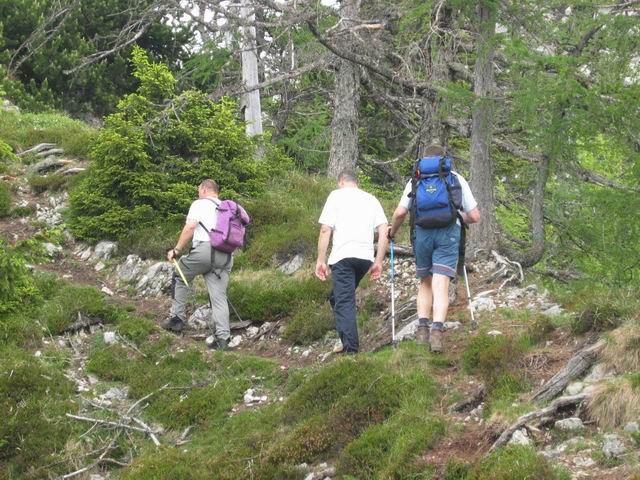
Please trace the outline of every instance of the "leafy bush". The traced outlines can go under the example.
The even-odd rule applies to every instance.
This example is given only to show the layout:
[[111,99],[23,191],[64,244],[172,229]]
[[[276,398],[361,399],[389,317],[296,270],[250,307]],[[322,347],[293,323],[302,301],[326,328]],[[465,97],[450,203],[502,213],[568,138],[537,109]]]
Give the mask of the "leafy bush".
[[0,238],[0,315],[17,310],[22,305],[36,293],[32,279],[27,269],[25,257],[14,249],[6,245],[4,241]]
[[325,282],[318,281],[315,277],[303,272],[294,276],[288,276],[280,272],[268,271],[242,271],[232,277],[229,289],[229,297],[243,319],[247,319],[258,322],[271,321],[275,319],[284,318],[296,312],[306,309],[308,305],[312,303],[316,305],[327,298],[330,286]]
[[152,226],[132,229],[118,242],[119,250],[124,254],[135,254],[144,259],[155,258],[164,258],[168,249],[175,245],[184,223],[184,218],[182,221],[168,222],[163,222]]
[[0,181],[0,218],[8,216],[11,210],[12,203],[11,192],[8,185]]
[[497,480],[569,480],[570,476],[566,470],[555,467],[544,457],[540,455],[532,447],[516,446],[509,446],[495,452],[475,466],[467,477],[462,477],[468,480],[484,480],[488,479]]
[[70,177],[60,175],[52,174],[46,176],[34,175],[30,176],[28,180],[31,189],[35,194],[40,194],[46,191],[60,191],[66,186]]
[[638,305],[636,295],[623,294],[617,289],[609,290],[604,288],[596,289],[591,288],[578,292],[575,296],[570,306],[579,313],[572,323],[572,331],[576,334],[581,334],[591,331],[604,331],[613,329],[620,325],[625,319],[630,317],[637,312]]
[[88,154],[90,146],[95,135],[95,130],[84,123],[70,118],[62,113],[24,113],[0,112],[0,137],[16,151],[22,151],[40,143],[56,143],[58,147],[63,148],[66,154],[84,159]]
[[491,336],[484,333],[472,338],[462,355],[461,359],[463,368],[467,373],[478,374],[488,383],[494,382],[504,374],[512,370],[520,358],[523,352],[523,347],[519,345],[511,338],[503,335],[495,336]]
[[267,147],[267,158],[261,162],[253,160],[254,144],[245,135],[244,126],[234,115],[234,104],[227,99],[215,104],[203,92],[189,91],[175,95],[175,79],[166,66],[150,62],[142,49],[134,48],[133,57],[134,75],[141,82],[137,92],[127,96],[119,102],[117,112],[108,117],[91,151],[93,162],[91,175],[86,176],[70,195],[69,226],[77,237],[90,240],[106,238],[119,239],[132,230],[149,227],[160,223],[182,221],[191,201],[196,198],[197,186],[204,178],[213,178],[220,184],[222,197],[238,198],[242,195],[253,195],[261,191],[270,175],[283,170],[288,161],[283,155]]
[[0,174],[7,170],[6,169],[7,164],[18,161],[18,157],[13,153],[12,147],[0,139]]
[[64,377],[63,372],[34,357],[31,353],[14,347],[5,347],[0,350],[0,414],[4,420],[0,424],[0,463],[7,465],[8,478],[24,478],[27,472],[55,460],[59,452],[64,450],[68,439],[76,426],[65,420],[65,414],[76,411],[77,407],[73,400],[75,393],[74,385]]
[[315,302],[308,302],[301,306],[293,315],[291,319],[287,322],[283,336],[287,340],[296,344],[308,344],[324,337],[326,333],[332,329],[334,325],[334,317],[328,302],[321,303]]

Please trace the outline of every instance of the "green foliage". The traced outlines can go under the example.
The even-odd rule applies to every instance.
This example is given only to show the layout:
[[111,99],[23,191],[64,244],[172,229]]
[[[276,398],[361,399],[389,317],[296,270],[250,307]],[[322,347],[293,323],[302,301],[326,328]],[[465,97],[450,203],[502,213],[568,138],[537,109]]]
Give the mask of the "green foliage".
[[[127,59],[132,50],[128,46],[70,74],[64,72],[79,66],[85,58],[111,48],[113,39],[129,26],[132,18],[142,18],[149,13],[152,1],[144,0],[133,5],[126,0],[89,0],[67,5],[62,15],[59,3],[49,0],[1,0],[0,15],[4,27],[0,32],[0,44],[4,43],[0,56],[0,64],[8,65],[13,56],[15,70],[11,72],[11,79],[5,78],[4,71],[0,76],[0,88],[4,88],[8,96],[23,109],[38,111],[59,107],[71,112],[87,112],[99,115],[112,111],[119,97],[135,88],[135,80],[131,77]],[[166,18],[156,18],[136,42],[175,67],[186,55],[185,46],[194,36],[189,28],[170,24]],[[29,39],[37,44],[33,49],[18,48]],[[55,34],[49,36],[51,29]]]
[[493,336],[482,333],[472,338],[462,354],[461,360],[464,370],[468,373],[477,374],[481,376],[486,382],[490,383],[499,378],[503,374],[512,370],[522,356],[523,350],[522,346],[511,338],[503,335]]
[[38,114],[30,113],[17,113],[0,111],[0,138],[16,151],[21,151],[40,143],[56,143],[58,147],[63,148],[66,154],[84,159],[87,155],[96,131],[81,121],[72,119],[61,113],[42,113]]
[[568,472],[553,466],[546,458],[540,455],[532,447],[516,446],[509,446],[495,452],[475,466],[467,477],[461,477],[467,480],[482,480],[486,479],[501,480],[567,480],[571,477]]
[[66,327],[75,322],[80,318],[85,320],[92,319],[99,319],[101,323],[112,323],[125,314],[123,310],[107,302],[104,294],[92,287],[67,284],[63,286],[49,299],[43,304],[38,313],[39,320],[51,334],[58,334],[63,332]]
[[13,150],[10,145],[9,145],[0,138],[0,173],[6,171],[7,164],[14,163],[18,161],[18,157],[13,153]]
[[263,271],[257,272],[244,270],[239,272],[232,277],[229,289],[229,295],[242,318],[257,322],[270,321],[288,316],[308,308],[310,304],[318,305],[328,297],[330,287],[325,282],[321,282],[307,272],[300,272],[292,277],[276,271]]
[[[262,190],[267,179],[286,164],[286,160],[277,152],[268,149],[267,159],[258,162],[252,159],[254,147],[245,134],[243,125],[233,115],[234,106],[230,101],[212,102],[202,92],[188,91],[177,96],[173,94],[176,82],[166,66],[149,62],[142,50],[136,49],[132,60],[135,75],[141,82],[137,92],[127,96],[119,102],[117,113],[109,116],[92,149],[93,171],[70,193],[69,226],[78,238],[93,240],[105,238],[120,239],[132,231],[161,223],[181,221],[192,200],[196,198],[197,185],[205,178],[213,178],[221,185],[221,196],[238,198],[242,194],[252,195]],[[165,101],[171,102],[171,107],[165,107]]]
[[26,265],[26,257],[7,245],[0,238],[0,315],[12,312],[18,309],[31,297],[35,294],[34,286]]
[[12,200],[11,191],[9,187],[6,183],[2,182],[0,185],[0,218],[8,216],[11,210]]
[[160,222],[154,225],[133,229],[126,234],[118,243],[119,249],[123,254],[135,254],[144,259],[155,258],[164,258],[168,249],[174,245],[185,222],[177,220],[173,222]]
[[305,302],[293,315],[291,319],[287,322],[283,336],[287,340],[293,343],[304,345],[323,338],[334,326],[334,317],[328,302]]
[[50,191],[52,192],[59,191],[65,188],[70,177],[55,174],[51,174],[46,176],[35,175],[29,176],[29,185],[32,191],[37,194],[40,194],[46,191]]
[[1,473],[8,474],[9,478],[27,478],[28,472],[30,478],[38,478],[33,473],[36,468],[55,461],[58,453],[64,450],[69,437],[76,427],[65,419],[65,414],[73,412],[77,409],[73,399],[75,393],[73,384],[65,378],[62,371],[48,364],[43,360],[34,358],[32,353],[13,347],[0,348],[0,414],[4,420],[0,424],[0,462],[7,468]]
[[548,339],[551,333],[555,331],[556,327],[553,322],[552,318],[548,316],[539,314],[532,318],[527,328],[526,336],[532,344],[538,344]]
[[582,334],[591,331],[599,332],[613,329],[622,324],[626,318],[630,318],[637,312],[638,304],[636,294],[632,292],[626,293],[617,289],[610,289],[602,287],[597,289],[587,288],[575,293],[569,303],[569,307],[578,313],[571,325],[573,333]]
[[236,267],[250,266],[261,267],[282,263],[298,253],[309,257],[315,252],[319,227],[317,221],[328,194],[335,187],[334,183],[325,178],[292,172],[269,181],[263,193],[247,200],[244,205],[252,217],[252,223],[248,231],[248,245],[235,260]]

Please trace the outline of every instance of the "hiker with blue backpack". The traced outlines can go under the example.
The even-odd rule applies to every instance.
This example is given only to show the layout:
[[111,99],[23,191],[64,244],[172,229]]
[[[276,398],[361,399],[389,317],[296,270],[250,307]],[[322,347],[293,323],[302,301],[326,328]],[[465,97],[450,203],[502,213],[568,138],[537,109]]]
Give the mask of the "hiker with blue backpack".
[[[198,199],[191,204],[185,224],[175,247],[167,252],[167,260],[174,263],[176,267],[173,278],[172,304],[169,319],[162,327],[177,333],[183,331],[186,308],[186,301],[190,285],[196,275],[203,275],[208,291],[212,313],[211,324],[215,340],[207,346],[216,349],[227,349],[230,334],[227,289],[233,262],[233,252],[243,245],[246,225],[250,222],[250,218],[241,206],[230,200],[221,201],[218,197],[219,188],[216,182],[207,178],[198,187]],[[176,263],[177,256],[181,254],[191,240],[192,245],[187,255],[182,256]]]
[[416,162],[412,177],[407,183],[400,202],[393,215],[387,236],[392,240],[408,214],[411,218],[411,236],[416,262],[416,275],[420,280],[417,302],[417,310],[419,321],[415,341],[420,344],[429,344],[432,352],[442,352],[443,327],[449,305],[448,292],[450,280],[456,276],[462,232],[466,225],[479,222],[480,214],[476,201],[466,180],[459,173],[452,171],[452,160],[440,146],[429,146],[425,152],[425,156]]

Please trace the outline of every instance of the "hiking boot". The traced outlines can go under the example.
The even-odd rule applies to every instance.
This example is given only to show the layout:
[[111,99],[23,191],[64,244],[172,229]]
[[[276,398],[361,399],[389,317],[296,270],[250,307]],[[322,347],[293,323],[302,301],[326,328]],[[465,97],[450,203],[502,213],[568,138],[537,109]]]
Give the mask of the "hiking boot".
[[179,333],[183,330],[184,326],[184,322],[177,316],[173,316],[169,319],[160,325],[166,330],[171,331],[175,333]]
[[430,341],[431,351],[435,353],[441,353],[443,350],[442,341],[443,335],[443,331],[440,329],[432,329],[429,336]]
[[416,344],[421,345],[427,345],[429,342],[430,335],[429,326],[427,325],[418,325],[415,338],[416,340]]
[[208,337],[205,341],[206,344],[209,349],[216,350],[227,350],[229,349],[228,344],[228,339],[221,339],[213,337]]

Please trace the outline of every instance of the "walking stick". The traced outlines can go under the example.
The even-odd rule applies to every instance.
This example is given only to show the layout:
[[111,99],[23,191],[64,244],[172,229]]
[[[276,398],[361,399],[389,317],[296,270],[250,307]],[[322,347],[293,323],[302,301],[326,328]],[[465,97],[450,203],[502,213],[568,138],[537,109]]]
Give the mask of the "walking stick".
[[477,328],[477,324],[474,316],[474,312],[471,303],[471,296],[468,279],[466,265],[463,265],[463,269],[464,275],[467,294],[468,303],[468,307],[470,312],[471,318],[471,324],[470,326],[471,330],[475,330]]
[[179,274],[182,280],[187,287],[189,287],[189,284],[180,267],[178,262],[174,259],[173,258],[173,263]]
[[391,308],[392,330],[392,343],[394,347],[396,347],[395,328],[395,281],[394,258],[394,243],[393,238],[390,242],[390,266],[391,288]]

